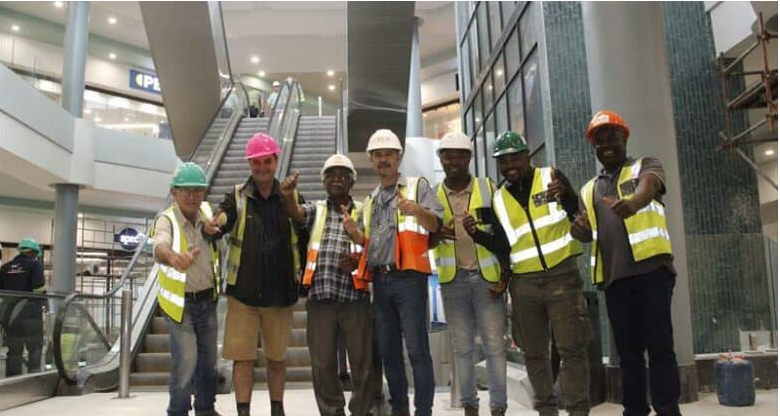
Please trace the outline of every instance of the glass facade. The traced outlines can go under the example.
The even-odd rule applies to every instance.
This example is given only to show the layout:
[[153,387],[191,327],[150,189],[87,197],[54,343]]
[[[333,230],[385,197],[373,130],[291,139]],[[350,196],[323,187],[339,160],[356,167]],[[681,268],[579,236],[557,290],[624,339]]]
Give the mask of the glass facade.
[[537,2],[457,2],[456,14],[459,55],[463,124],[463,131],[471,137],[475,145],[477,174],[499,179],[495,161],[492,157],[492,146],[497,136],[503,131],[512,130],[519,132],[525,136],[534,155],[534,160],[541,165],[546,164],[544,145],[544,127],[539,76],[539,59],[536,51],[538,35],[534,21],[541,16],[541,5]]
[[423,127],[424,137],[435,139],[440,139],[446,134],[452,132],[462,132],[460,114],[460,103],[454,102],[427,109],[423,111]]

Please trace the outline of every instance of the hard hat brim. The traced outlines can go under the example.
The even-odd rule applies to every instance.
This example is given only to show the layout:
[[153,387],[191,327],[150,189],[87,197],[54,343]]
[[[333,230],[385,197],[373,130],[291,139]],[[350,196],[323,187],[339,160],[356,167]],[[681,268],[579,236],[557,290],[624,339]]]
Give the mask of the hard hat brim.
[[207,184],[195,182],[183,182],[185,183],[173,184],[172,183],[172,188],[180,188],[184,187],[195,188],[207,188],[208,186]]
[[508,149],[504,149],[497,151],[493,152],[493,157],[496,158],[500,156],[508,154],[517,153],[528,152],[528,148],[523,149],[517,148],[506,148]]

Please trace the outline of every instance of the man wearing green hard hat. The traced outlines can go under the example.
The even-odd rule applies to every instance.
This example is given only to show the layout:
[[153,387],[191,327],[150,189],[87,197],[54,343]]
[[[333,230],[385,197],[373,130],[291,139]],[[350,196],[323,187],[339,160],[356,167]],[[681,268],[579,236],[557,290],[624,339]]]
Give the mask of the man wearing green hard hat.
[[[218,379],[217,366],[217,318],[216,307],[218,283],[218,253],[214,244],[205,240],[202,235],[203,222],[213,216],[211,205],[204,201],[208,185],[203,169],[192,162],[186,162],[178,167],[173,178],[170,189],[174,202],[157,217],[151,234],[154,239],[154,257],[159,266],[158,272],[159,290],[157,299],[159,306],[165,317],[169,331],[173,365],[170,373],[168,416],[186,416],[193,407],[197,416],[209,416],[218,415],[214,408]],[[191,401],[191,391],[195,391],[194,407]]]
[[[42,309],[46,304],[46,300],[41,298],[14,297],[6,304],[0,320],[6,332],[6,340],[8,347],[6,366],[6,377],[23,374],[23,352],[27,348],[27,373],[39,372],[41,368],[41,357],[43,342],[43,322]],[[46,292],[42,261],[37,258],[41,256],[41,249],[39,244],[34,238],[23,238],[18,245],[19,254],[12,260],[0,267],[0,290],[7,290],[42,294]]]
[[529,377],[534,390],[534,406],[541,416],[558,415],[556,398],[554,394],[550,354],[551,331],[563,363],[561,371],[561,385],[568,414],[581,416],[589,414],[589,376],[587,348],[592,334],[576,258],[582,253],[582,246],[570,236],[571,223],[578,212],[578,197],[567,178],[556,167],[533,167],[528,146],[524,138],[516,132],[508,131],[501,134],[495,143],[493,156],[497,159],[500,171],[507,183],[493,195],[493,207],[505,237],[511,265],[510,292],[512,300],[512,335],[524,350]]

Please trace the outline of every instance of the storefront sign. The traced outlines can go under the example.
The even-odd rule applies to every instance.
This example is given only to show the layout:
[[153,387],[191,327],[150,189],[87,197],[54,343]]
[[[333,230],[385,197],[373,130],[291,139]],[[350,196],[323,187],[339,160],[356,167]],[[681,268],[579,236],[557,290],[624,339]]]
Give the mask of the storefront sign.
[[124,250],[132,251],[136,249],[140,242],[140,233],[136,229],[127,227],[129,228],[124,228],[114,235],[114,242],[118,243]]
[[130,69],[130,78],[129,83],[130,88],[142,90],[152,93],[161,94],[159,79],[155,74],[142,72],[134,69]]

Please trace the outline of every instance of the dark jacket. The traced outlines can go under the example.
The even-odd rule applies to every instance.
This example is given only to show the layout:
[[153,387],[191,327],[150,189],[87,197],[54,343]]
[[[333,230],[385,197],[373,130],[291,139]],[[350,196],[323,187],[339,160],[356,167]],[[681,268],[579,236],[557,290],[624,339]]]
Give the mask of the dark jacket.
[[[240,191],[247,196],[246,223],[243,236],[236,236],[243,240],[240,264],[235,285],[227,287],[226,294],[233,296],[245,303],[255,306],[271,306],[255,302],[262,297],[264,289],[272,286],[274,277],[278,288],[279,282],[283,282],[285,299],[272,306],[290,306],[298,300],[298,287],[300,278],[294,271],[290,237],[291,224],[284,210],[279,192],[279,182],[275,180],[273,190],[268,199],[261,199],[254,182],[250,176]],[[237,219],[235,192],[228,192],[218,207],[227,215],[227,222],[221,229],[222,234],[231,232]]]

